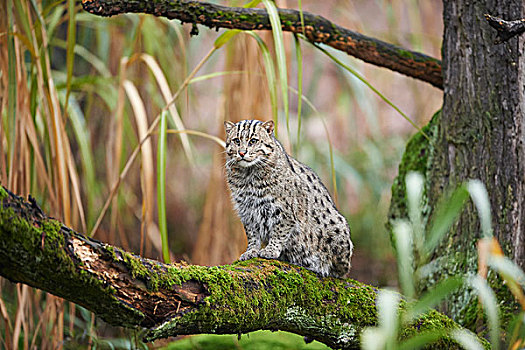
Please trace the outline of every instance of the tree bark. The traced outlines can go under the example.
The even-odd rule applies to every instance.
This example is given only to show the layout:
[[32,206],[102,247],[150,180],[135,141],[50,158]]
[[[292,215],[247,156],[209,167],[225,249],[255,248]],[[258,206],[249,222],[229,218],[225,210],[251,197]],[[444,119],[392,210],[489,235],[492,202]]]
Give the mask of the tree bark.
[[[428,134],[432,135],[432,143],[418,135],[408,144],[400,170],[400,176],[394,184],[391,218],[405,216],[403,176],[410,170],[418,170],[426,174],[426,208],[435,208],[439,200],[447,190],[469,179],[479,179],[486,185],[492,210],[492,225],[494,233],[508,255],[521,267],[525,268],[525,100],[524,89],[525,67],[523,37],[515,37],[500,45],[493,45],[496,33],[484,19],[484,13],[489,12],[507,18],[522,18],[525,4],[522,0],[489,0],[479,1],[457,0],[444,0],[444,41],[443,45],[444,101],[442,112],[436,115],[426,129]],[[473,205],[469,203],[458,221],[434,255],[432,274],[427,276],[420,287],[423,291],[441,279],[459,272],[477,272],[476,242],[481,238],[479,218]],[[446,300],[443,310],[458,322],[473,329],[479,320],[478,303],[475,295],[465,290]],[[489,281],[499,295],[504,318],[514,310],[513,300],[506,287],[502,286],[494,276],[489,275]],[[432,212],[428,212],[427,219],[432,217]]]
[[[283,30],[299,34],[304,34],[311,43],[323,43],[369,63],[392,70],[429,83],[435,87],[443,89],[443,82],[440,61],[436,59],[420,53],[404,49],[388,43],[356,33],[335,24],[322,17],[303,11],[304,25],[304,31],[301,21],[299,11],[286,9],[278,9]],[[101,16],[110,16],[126,13],[146,13],[173,19],[178,19],[184,22],[203,25],[213,28],[224,28],[246,30],[270,30],[271,26],[268,15],[265,9],[228,7],[197,1],[160,0],[156,1],[138,0],[82,0],[82,5],[86,11]],[[194,28],[191,33],[196,35],[199,31]]]
[[[107,244],[85,237],[44,214],[32,198],[27,202],[0,187],[0,275],[14,282],[24,283],[51,293],[83,306],[111,324],[128,327],[141,327],[149,329],[148,340],[181,334],[218,333],[240,334],[260,329],[284,330],[307,336],[335,348],[358,348],[361,329],[377,324],[376,300],[377,290],[356,281],[330,278],[320,278],[308,270],[276,261],[258,259],[226,266],[207,267],[182,264],[165,265],[160,262],[142,258]],[[445,316],[432,310],[401,331],[402,336],[407,338],[424,331],[457,329],[457,325]],[[435,347],[458,347],[449,338],[443,338]]]

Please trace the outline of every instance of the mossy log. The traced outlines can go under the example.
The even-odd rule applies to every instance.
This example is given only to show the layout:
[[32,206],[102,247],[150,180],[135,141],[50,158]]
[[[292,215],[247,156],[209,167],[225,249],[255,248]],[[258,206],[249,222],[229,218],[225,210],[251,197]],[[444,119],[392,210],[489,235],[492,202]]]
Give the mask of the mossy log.
[[[286,9],[278,9],[283,31],[287,31],[299,34],[304,34],[311,43],[323,43],[369,63],[392,70],[419,80],[429,83],[435,87],[443,89],[443,81],[440,61],[418,52],[408,50],[349,30],[333,23],[321,16],[304,11],[302,23],[300,12],[296,10]],[[197,23],[211,28],[223,28],[245,30],[271,30],[271,25],[266,9],[252,8],[229,7],[198,1],[158,0],[154,1],[142,0],[82,0],[83,8],[90,13],[101,16],[110,16],[127,13],[144,13],[178,20],[196,25],[192,33],[199,33],[196,29]]]
[[[51,293],[85,307],[107,322],[119,326],[148,329],[147,340],[183,334],[212,333],[223,334],[239,334],[261,329],[290,331],[322,342],[334,348],[358,348],[359,336],[364,327],[377,325],[376,297],[377,289],[350,279],[320,278],[310,271],[281,262],[257,259],[232,265],[208,267],[183,264],[166,264],[140,257],[99,241],[84,236],[45,215],[31,197],[27,201],[0,187],[0,275],[14,282],[24,283]],[[403,339],[425,331],[454,329],[459,327],[444,315],[432,310],[401,332]],[[453,346],[450,339],[442,339],[438,346]]]

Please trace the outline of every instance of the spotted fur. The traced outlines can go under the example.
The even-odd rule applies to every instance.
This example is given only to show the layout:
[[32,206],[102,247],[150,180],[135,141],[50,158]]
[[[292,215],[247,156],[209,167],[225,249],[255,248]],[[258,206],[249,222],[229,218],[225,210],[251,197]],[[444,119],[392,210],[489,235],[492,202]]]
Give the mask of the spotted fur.
[[273,121],[244,120],[237,123],[225,122],[226,136],[226,164],[227,182],[230,188],[234,205],[244,226],[248,240],[247,251],[240,256],[240,261],[256,257],[286,261],[304,267],[324,276],[344,277],[350,269],[353,244],[350,238],[350,230],[346,220],[338,211],[326,188],[313,170],[288,155],[281,144],[273,135]]

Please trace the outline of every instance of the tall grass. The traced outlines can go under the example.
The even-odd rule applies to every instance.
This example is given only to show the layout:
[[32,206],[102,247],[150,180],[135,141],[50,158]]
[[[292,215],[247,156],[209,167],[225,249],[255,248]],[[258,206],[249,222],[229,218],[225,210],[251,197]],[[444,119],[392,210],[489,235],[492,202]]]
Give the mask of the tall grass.
[[[235,260],[246,245],[242,227],[231,208],[223,177],[222,121],[250,118],[273,119],[288,130],[278,135],[297,157],[315,169],[339,200],[340,209],[349,217],[355,242],[363,256],[373,256],[388,267],[391,257],[383,224],[388,204],[389,189],[405,139],[414,130],[363,86],[350,80],[334,61],[285,33],[257,32],[239,35],[234,30],[224,34],[205,29],[190,40],[188,28],[174,21],[137,14],[102,19],[83,12],[76,1],[28,0],[7,0],[0,3],[0,183],[20,195],[32,194],[46,212],[78,230],[151,258],[182,259],[203,264],[227,263]],[[47,294],[0,280],[0,348],[59,348],[69,344],[116,344],[128,334],[99,325],[87,311]],[[368,23],[390,23],[379,1],[371,5],[364,2],[323,4],[314,1],[288,2],[289,6],[320,13],[348,28],[357,28],[370,35],[401,41],[408,35],[423,46],[431,55],[439,53],[440,40],[415,40],[439,37],[439,23],[423,27],[429,33],[415,33],[396,25],[387,32]],[[419,125],[440,105],[440,93],[408,79],[344,58],[345,64],[357,66],[366,78]],[[411,20],[432,19],[440,6],[401,1],[389,4],[394,19],[411,9]],[[370,262],[355,263],[355,277],[393,283],[389,279],[358,268]],[[159,144],[158,127],[162,111],[167,111],[166,139]],[[273,2],[223,2],[227,4],[274,8]],[[398,91],[416,91],[409,99]],[[288,98],[289,91],[297,91],[297,99]],[[275,28],[279,28],[278,17],[272,16]],[[295,40],[295,52],[289,52]]]

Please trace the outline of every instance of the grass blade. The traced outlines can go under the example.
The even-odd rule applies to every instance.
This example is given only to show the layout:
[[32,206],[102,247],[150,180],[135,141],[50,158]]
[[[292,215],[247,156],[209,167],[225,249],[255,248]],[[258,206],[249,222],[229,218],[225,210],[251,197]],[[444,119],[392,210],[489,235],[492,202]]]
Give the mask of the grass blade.
[[89,129],[87,127],[83,113],[78,103],[72,101],[69,105],[69,119],[73,128],[73,131],[76,137],[81,156],[84,173],[84,180],[89,191],[86,191],[88,206],[87,225],[90,227],[94,218],[90,214],[93,212],[96,201],[100,193],[98,183],[95,178],[95,170],[94,166],[95,164],[91,150]]
[[425,241],[425,244],[424,248],[426,255],[431,254],[443,236],[446,234],[461,212],[468,197],[468,192],[464,186],[460,186],[445,200],[440,203],[436,211],[436,214],[430,226],[430,230]]
[[445,336],[447,332],[441,331],[436,330],[434,331],[427,332],[420,334],[418,334],[398,345],[397,350],[413,350],[423,348],[427,345],[436,342]]
[[27,37],[28,38],[32,37],[31,36],[31,32],[30,25],[28,20],[29,16],[29,11],[26,12],[22,3],[23,2],[19,0],[14,2],[15,7],[17,16],[16,17],[16,22],[18,26],[22,28],[25,34],[23,35]]
[[75,202],[77,206],[77,210],[80,216],[81,226],[84,232],[87,232],[87,227],[84,208],[80,192],[81,192],[80,187],[80,183],[77,171],[69,144],[67,144],[66,155],[67,159],[66,159],[69,176],[71,183],[72,190]]
[[163,259],[165,263],[170,263],[169,245],[168,238],[166,212],[166,194],[165,190],[166,186],[166,180],[165,176],[166,170],[167,145],[166,138],[167,125],[166,120],[166,112],[162,111],[160,119],[158,144],[157,161],[157,187],[158,209],[158,218],[159,226],[162,242],[162,249]]
[[251,35],[256,41],[262,54],[265,67],[269,91],[270,99],[272,110],[272,114],[275,125],[276,132],[275,130],[276,136],[278,133],[278,115],[277,92],[276,81],[274,64],[272,60],[271,55],[267,46],[261,38],[255,33],[250,31],[246,33]]
[[[143,53],[140,57],[146,64],[150,69],[155,77],[160,89],[166,104],[170,101],[172,94],[169,87],[167,80],[162,70],[158,64],[152,56]],[[182,120],[174,104],[169,104],[168,109],[172,118],[172,122],[178,130],[182,130],[186,129]],[[194,165],[194,157],[189,139],[186,134],[181,134],[180,139],[190,164]]]
[[301,27],[302,29],[303,35],[307,35],[305,33],[304,16],[302,8],[302,0],[298,0],[298,5],[300,16]]
[[70,93],[71,93],[71,81],[73,73],[74,57],[74,50],[76,43],[76,17],[75,0],[68,0],[68,13],[69,17],[68,24],[67,47],[66,54],[67,78],[66,87],[67,85],[64,111],[67,113]]
[[399,294],[388,290],[381,290],[378,295],[377,299],[378,319],[379,327],[381,328],[386,339],[386,349],[394,349],[397,341],[398,321],[399,320],[398,313],[398,308],[401,297]]
[[9,168],[8,173],[8,183],[12,184],[13,168],[16,134],[16,130],[15,126],[16,116],[17,92],[16,65],[15,47],[14,43],[13,24],[13,15],[12,10],[13,4],[13,0],[7,0],[8,33],[7,40],[8,64],[8,96],[7,105],[8,103],[7,123],[8,129],[6,133],[8,137],[9,150],[7,163]]
[[[111,73],[105,63],[101,59],[84,47],[80,45],[76,44],[73,50],[75,54],[82,58],[96,69],[100,75],[106,78],[111,78]],[[52,38],[51,44],[64,49],[69,50],[69,42],[64,41],[57,38]]]
[[511,260],[506,257],[502,256],[491,255],[488,260],[488,263],[491,268],[497,271],[507,284],[512,293],[516,299],[520,304],[523,310],[525,310],[525,296],[523,291],[525,288],[525,274],[523,270],[515,263]]
[[242,6],[245,8],[252,8],[258,5],[262,0],[251,0],[250,2]]
[[525,345],[525,312],[521,312],[513,318],[509,324],[507,331],[507,336],[509,347],[509,349],[515,350],[522,349]]
[[[214,47],[218,49],[220,48],[228,42],[235,36],[240,33],[244,31],[236,29],[235,29],[230,29],[223,33],[216,39],[214,43]],[[257,6],[262,0],[253,0],[248,3],[244,5],[243,4],[243,8],[252,8]]]
[[499,331],[500,333],[499,314],[497,300],[494,291],[491,289],[486,280],[477,275],[470,278],[469,281],[470,286],[476,291],[483,306],[486,315],[488,320],[490,331],[490,337],[492,349],[499,350]]
[[521,285],[521,287],[525,289],[525,272],[514,262],[508,258],[503,256],[496,256],[492,255],[488,261],[489,265],[493,268],[500,274],[504,275],[506,279],[511,279],[517,283]]
[[240,74],[244,74],[248,72],[246,71],[223,71],[221,72],[216,72],[196,77],[190,80],[189,84],[193,84],[199,82],[214,78],[229,75]]
[[425,240],[424,233],[424,226],[422,220],[422,209],[421,205],[424,188],[424,180],[422,175],[416,172],[409,172],[406,177],[406,190],[408,209],[409,218],[412,225],[412,231],[414,243],[418,258],[422,258],[424,241]]
[[415,304],[411,306],[409,310],[405,316],[405,322],[410,322],[416,319],[424,313],[433,308],[437,305],[443,300],[451,293],[459,288],[463,283],[463,278],[458,276],[459,277],[452,277],[448,278],[434,286],[434,287],[425,293]]
[[[154,192],[154,183],[155,177],[153,161],[154,157],[151,140],[147,139],[140,147],[141,161],[141,179],[143,182],[143,186],[141,186],[143,194],[143,217],[141,217],[142,223],[141,227],[151,228],[154,223],[153,214],[155,193]],[[142,99],[137,89],[133,83],[128,80],[124,81],[124,87],[129,100],[132,106],[135,118],[139,140],[146,138],[148,127],[148,121],[146,109]],[[142,241],[144,236],[142,235]]]
[[458,330],[454,330],[451,335],[453,339],[457,341],[464,349],[469,350],[484,350],[484,348],[477,338],[475,334],[465,329],[460,329]]
[[378,327],[368,327],[362,332],[361,339],[361,345],[363,349],[370,350],[380,350],[387,349],[391,350],[396,348],[399,316],[398,318],[398,307],[401,298],[399,294],[388,290],[380,290],[378,294],[377,299]]
[[219,145],[220,147],[225,148],[226,146],[224,141],[218,137],[202,132],[195,130],[175,130],[169,129],[168,128],[167,133],[175,134],[182,133],[186,133],[186,134],[198,136],[209,139],[213,141]]
[[490,203],[486,189],[482,182],[478,180],[470,180],[467,184],[467,189],[477,209],[480,220],[482,231],[482,235],[486,238],[490,238],[493,236],[491,222],[491,214]]
[[229,30],[223,33],[215,40],[214,45],[215,48],[218,49],[220,48],[230,41],[233,37],[242,32],[243,31],[239,30],[233,29],[234,30]]
[[362,82],[384,101],[400,114],[401,116],[415,128],[429,141],[431,140],[428,135],[418,126],[403,112],[387,98],[373,86],[360,74],[355,70],[341,61],[328,51],[322,47],[317,44],[311,44],[313,45],[322,52],[324,53],[340,66],[345,69],[352,74]]
[[334,191],[333,194],[335,204],[338,205],[337,186],[337,181],[334,156],[333,148],[329,133],[328,128],[324,119],[321,115],[318,110],[312,102],[305,96],[299,94],[299,92],[291,87],[289,88],[292,92],[300,96],[301,100],[305,102],[308,107],[312,109],[316,115],[319,115],[323,125],[328,143],[329,149],[329,157],[331,173],[332,183]]
[[275,49],[281,89],[283,107],[285,114],[288,137],[290,140],[289,113],[288,88],[287,76],[286,55],[284,45],[282,28],[280,19],[275,3],[269,0],[262,0],[263,3],[267,10],[272,28],[272,32],[274,40]]
[[321,120],[322,121],[325,132],[327,138],[327,142],[329,147],[329,157],[330,163],[331,177],[333,188],[333,197],[335,205],[337,206],[339,205],[338,201],[337,188],[337,183],[335,167],[333,153],[333,147],[328,129],[328,128],[324,119],[323,117]]
[[361,337],[361,348],[365,350],[381,350],[385,349],[385,338],[381,329],[374,327],[370,327],[363,330]]
[[395,223],[393,231],[395,236],[396,249],[400,284],[404,295],[410,298],[415,297],[415,290],[413,276],[413,246],[411,228],[407,222],[402,220]]
[[[302,107],[303,73],[303,61],[301,45],[300,41],[297,35],[294,35],[295,45],[296,50],[297,68],[297,85],[298,87],[297,92],[298,96],[297,107],[297,116],[298,124],[297,129],[296,152],[299,147],[301,139],[300,133],[301,129],[301,119]],[[301,21],[304,31],[304,25],[302,13],[301,9]],[[299,2],[299,6],[301,6],[300,1]]]

